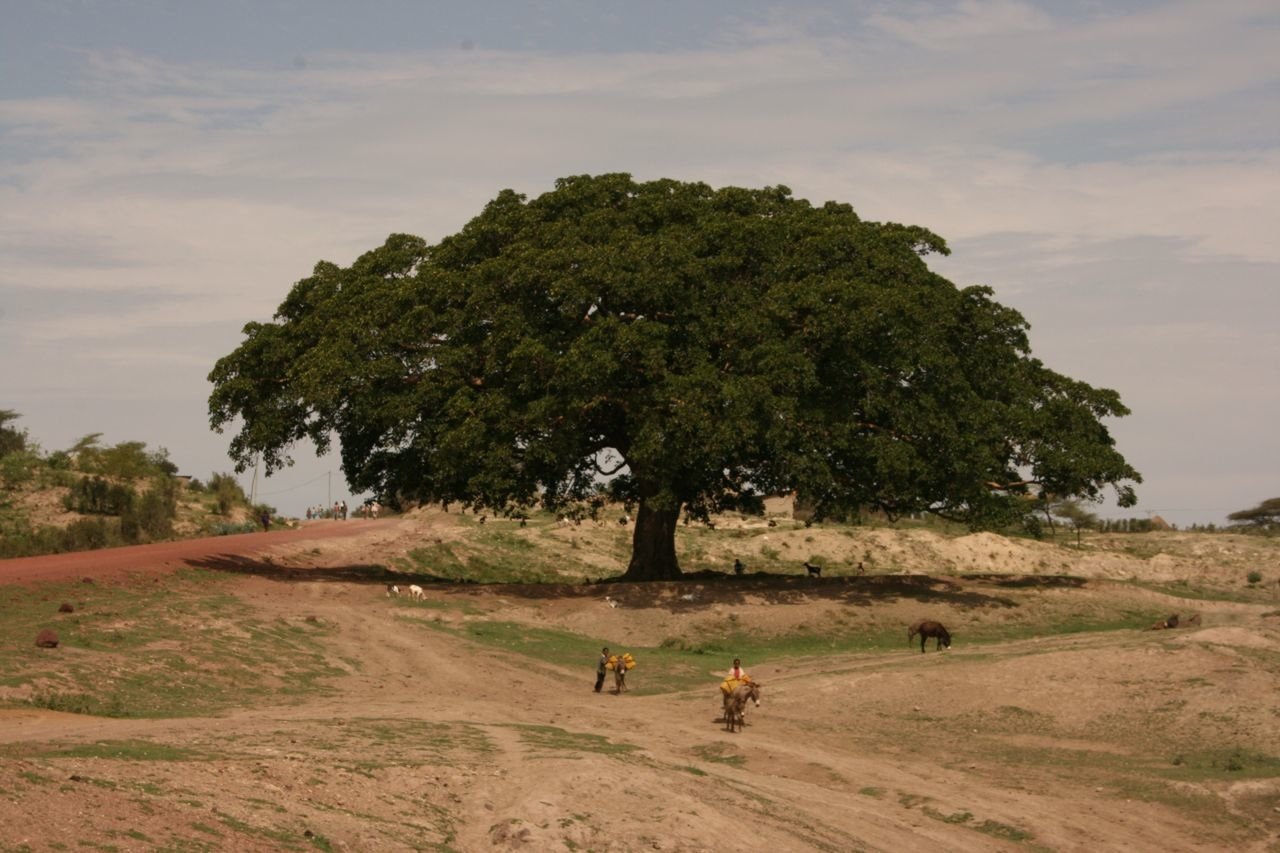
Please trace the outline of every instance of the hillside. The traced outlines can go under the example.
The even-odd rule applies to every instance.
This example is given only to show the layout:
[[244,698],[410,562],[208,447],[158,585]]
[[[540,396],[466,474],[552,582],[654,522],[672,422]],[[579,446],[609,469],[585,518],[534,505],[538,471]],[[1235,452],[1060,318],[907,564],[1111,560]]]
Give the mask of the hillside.
[[[375,527],[350,522],[350,537],[258,539],[253,552],[227,551],[160,574],[146,568],[67,583],[0,589],[10,614],[0,631],[13,654],[0,667],[0,848],[56,849],[89,843],[127,849],[298,850],[906,850],[1274,850],[1280,827],[1280,733],[1272,701],[1280,684],[1280,548],[1260,537],[1162,532],[1083,538],[1082,547],[922,530],[800,525],[776,508],[769,519],[718,519],[714,530],[690,525],[678,535],[686,582],[646,585],[598,582],[621,573],[629,530],[617,520],[571,526],[540,517],[527,524],[423,510]],[[763,702],[738,734],[719,723],[718,681],[735,655],[762,684]],[[640,660],[623,695],[591,692],[596,655],[603,644]],[[944,621],[956,641],[948,652],[907,646],[906,625],[919,617]],[[42,624],[59,629],[62,646],[36,650],[30,640]],[[1174,612],[1201,624],[1162,632],[1143,630]],[[388,596],[385,584],[423,586],[423,601]],[[824,565],[821,579],[804,575],[804,560]],[[458,583],[462,571],[488,582]]]

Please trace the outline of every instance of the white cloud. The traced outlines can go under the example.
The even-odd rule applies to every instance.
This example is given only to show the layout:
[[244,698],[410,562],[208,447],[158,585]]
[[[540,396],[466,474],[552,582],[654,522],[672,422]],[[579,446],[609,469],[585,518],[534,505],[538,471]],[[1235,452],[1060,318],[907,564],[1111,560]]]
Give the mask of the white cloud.
[[[1273,119],[1280,62],[1272,49],[1278,16],[1269,3],[1156,3],[1135,12],[1058,17],[1050,5],[966,2],[890,6],[866,19],[877,29],[849,30],[832,12],[811,11],[730,26],[704,49],[579,55],[475,50],[370,55],[309,53],[305,68],[256,70],[225,63],[175,63],[114,49],[91,54],[83,92],[0,103],[0,322],[0,359],[26,365],[23,394],[85,382],[122,398],[148,363],[166,359],[145,392],[201,397],[211,360],[235,346],[243,322],[267,319],[292,284],[322,258],[345,264],[398,230],[435,240],[456,230],[504,186],[536,195],[562,175],[615,170],[723,184],[786,184],[804,198],[849,201],[864,217],[924,224],[947,238],[958,252],[939,266],[961,284],[988,282],[1034,320],[1033,343],[1053,366],[1097,384],[1116,385],[1134,408],[1144,447],[1158,447],[1168,423],[1146,418],[1135,403],[1208,432],[1211,415],[1195,405],[1200,398],[1275,422],[1280,402],[1246,388],[1262,380],[1249,356],[1276,352],[1258,318],[1280,315],[1278,300],[1260,285],[1280,271],[1280,247],[1269,232],[1280,218],[1280,144]],[[1179,460],[1156,455],[1149,465],[1172,471]],[[1237,441],[1264,442],[1242,423]],[[225,439],[201,437],[200,455]],[[1172,374],[1185,384],[1176,394],[1163,379]],[[1197,296],[1193,278],[1209,280]]]
[[924,3],[896,4],[890,7],[895,11],[874,13],[867,18],[869,24],[901,40],[926,47],[937,47],[959,42],[969,43],[980,39],[1005,38],[1050,30],[1054,25],[1052,18],[1031,4],[1014,0],[996,0],[989,2],[974,0],[961,0],[943,12],[936,5]]

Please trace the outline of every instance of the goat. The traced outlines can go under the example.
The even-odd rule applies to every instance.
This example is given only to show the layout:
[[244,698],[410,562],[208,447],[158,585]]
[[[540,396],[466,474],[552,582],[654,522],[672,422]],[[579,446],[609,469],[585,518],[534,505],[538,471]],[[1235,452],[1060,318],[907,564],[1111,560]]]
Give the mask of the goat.
[[944,647],[951,648],[951,636],[945,627],[939,622],[928,620],[920,620],[908,627],[908,643],[911,644],[915,635],[920,634],[921,652],[925,653],[925,645],[928,638],[937,638],[936,650],[940,650]]
[[745,566],[740,559],[735,559],[733,569],[735,575],[740,576],[744,574],[745,570]]
[[753,681],[749,681],[738,686],[730,693],[724,695],[724,719],[728,732],[740,731],[745,724],[745,711],[748,700],[754,702],[758,708],[760,704],[760,683]]
[[425,591],[419,586],[415,584],[409,586],[409,593],[412,600],[425,600]]
[[1180,618],[1178,614],[1174,614],[1166,619],[1161,620],[1153,624],[1148,630],[1155,630],[1174,629],[1178,627],[1180,623]]
[[819,565],[813,565],[806,561],[803,564],[807,572],[809,577],[821,577],[822,567]]
[[398,586],[393,584],[388,584],[386,588],[386,595],[389,597],[398,597],[400,594],[400,590]]

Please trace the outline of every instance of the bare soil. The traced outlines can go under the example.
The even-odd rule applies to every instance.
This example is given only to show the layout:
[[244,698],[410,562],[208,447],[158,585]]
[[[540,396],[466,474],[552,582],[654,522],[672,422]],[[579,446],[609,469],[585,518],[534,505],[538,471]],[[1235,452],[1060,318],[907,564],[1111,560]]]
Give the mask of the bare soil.
[[[1242,597],[1247,571],[1280,577],[1280,551],[1255,537],[1166,533],[1066,548],[979,535],[949,539],[921,531],[785,529],[723,545],[726,560],[784,546],[827,560],[825,576],[701,576],[679,584],[429,585],[422,604],[394,597],[350,568],[393,563],[426,537],[465,537],[456,515],[422,513],[394,520],[315,523],[300,529],[168,546],[0,563],[0,583],[32,583],[56,577],[130,583],[184,564],[224,567],[245,610],[269,620],[317,620],[328,627],[327,654],[343,670],[330,691],[292,703],[179,719],[116,719],[21,708],[0,711],[0,757],[0,787],[0,850],[306,850],[464,850],[721,851],[1280,850],[1280,620],[1273,589]],[[728,624],[767,636],[852,623],[892,625],[903,634],[900,649],[815,655],[746,666],[763,686],[763,705],[748,712],[746,730],[731,735],[720,722],[718,683],[731,660],[707,657],[705,687],[674,692],[646,690],[643,657],[625,694],[593,693],[596,648],[557,663],[504,651],[423,625],[434,618],[449,626],[508,621],[651,647],[673,638],[693,641]],[[1032,622],[1050,608],[1092,609],[1119,601],[1136,612],[1198,613],[1201,625],[1169,631],[1111,630],[966,644],[966,634]],[[937,618],[952,628],[956,643],[948,652],[907,646],[905,626],[918,618]],[[112,758],[102,744],[162,744],[173,755]],[[1175,596],[1180,586],[1221,592],[1192,601]],[[50,668],[75,649],[51,649]]]

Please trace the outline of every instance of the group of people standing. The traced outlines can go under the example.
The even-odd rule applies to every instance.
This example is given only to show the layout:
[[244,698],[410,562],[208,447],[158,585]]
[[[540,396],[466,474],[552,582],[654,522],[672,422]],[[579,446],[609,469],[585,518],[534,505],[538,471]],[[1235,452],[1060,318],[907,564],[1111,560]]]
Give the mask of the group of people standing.
[[323,519],[333,519],[346,520],[348,513],[348,508],[345,501],[335,501],[331,508],[327,508],[322,505],[307,508],[306,513],[307,520]]
[[[339,500],[335,502],[331,508],[327,508],[322,505],[306,508],[306,520],[329,519],[346,520],[349,513],[347,502]],[[367,502],[357,509],[356,513],[359,517],[377,519],[380,515],[382,508],[380,503],[376,499]]]

